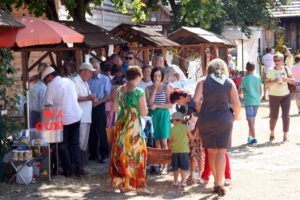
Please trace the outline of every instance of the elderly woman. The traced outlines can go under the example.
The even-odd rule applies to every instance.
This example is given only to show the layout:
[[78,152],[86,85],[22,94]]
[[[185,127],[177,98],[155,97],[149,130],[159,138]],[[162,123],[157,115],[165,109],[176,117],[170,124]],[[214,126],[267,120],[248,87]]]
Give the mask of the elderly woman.
[[288,83],[293,84],[295,83],[294,79],[291,73],[289,68],[284,66],[284,55],[280,53],[276,53],[273,58],[275,63],[275,67],[268,70],[266,76],[266,85],[269,89],[269,97],[270,119],[270,141],[272,142],[275,138],[274,131],[278,117],[279,110],[280,106],[282,110],[283,134],[283,142],[287,142],[287,136],[289,129],[290,118],[289,115],[291,101],[291,97],[290,92],[288,88]]
[[129,67],[126,72],[127,83],[119,88],[114,99],[114,108],[116,112],[119,112],[116,124],[116,133],[114,136],[111,153],[111,161],[109,171],[112,178],[112,183],[114,187],[119,187],[121,192],[125,192],[133,188],[137,189],[137,193],[148,194],[152,192],[145,188],[146,184],[146,171],[147,149],[145,140],[143,136],[141,121],[141,116],[145,116],[148,113],[144,91],[137,87],[141,79],[142,75],[139,67]]
[[[198,104],[203,98],[201,109],[199,113],[197,125],[199,129],[203,147],[208,149],[209,165],[214,177],[214,191],[220,196],[225,196],[224,183],[224,176],[226,160],[225,155],[227,150],[231,145],[231,137],[233,125],[233,120],[239,119],[241,106],[239,100],[237,90],[232,80],[228,79],[228,72],[226,64],[222,59],[214,59],[208,64],[207,75],[198,82],[193,100]],[[230,99],[233,104],[233,115],[230,109]]]

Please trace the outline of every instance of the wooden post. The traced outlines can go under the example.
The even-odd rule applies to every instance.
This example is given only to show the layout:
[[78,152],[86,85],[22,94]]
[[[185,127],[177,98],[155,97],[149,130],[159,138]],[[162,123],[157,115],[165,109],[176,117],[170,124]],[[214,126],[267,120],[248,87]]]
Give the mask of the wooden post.
[[229,52],[228,47],[226,47],[226,51],[225,60],[228,66],[229,63],[229,59],[228,56]]
[[83,50],[80,49],[76,50],[75,55],[76,53],[76,71],[79,71],[79,68],[82,62],[82,51]]
[[206,56],[205,49],[206,47],[205,46],[201,46],[200,49],[201,61],[202,71],[203,75],[202,73],[203,77],[206,73]]
[[163,59],[166,60],[166,48],[162,48]]
[[56,56],[56,64],[58,69],[61,69],[62,67],[62,52],[61,51],[57,51],[55,52]]
[[23,89],[25,90],[29,89],[26,84],[29,80],[29,76],[28,65],[29,55],[26,49],[23,51],[21,51],[21,55],[22,71],[22,75]]
[[143,64],[149,64],[149,49],[144,49],[143,52]]

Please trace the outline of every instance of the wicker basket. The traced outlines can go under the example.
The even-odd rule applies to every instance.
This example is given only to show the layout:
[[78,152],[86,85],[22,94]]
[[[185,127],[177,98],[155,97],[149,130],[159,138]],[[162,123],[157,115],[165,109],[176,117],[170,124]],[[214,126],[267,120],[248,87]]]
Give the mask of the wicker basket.
[[172,154],[170,149],[164,149],[152,148],[148,147],[147,149],[148,153],[147,164],[171,164],[171,160]]

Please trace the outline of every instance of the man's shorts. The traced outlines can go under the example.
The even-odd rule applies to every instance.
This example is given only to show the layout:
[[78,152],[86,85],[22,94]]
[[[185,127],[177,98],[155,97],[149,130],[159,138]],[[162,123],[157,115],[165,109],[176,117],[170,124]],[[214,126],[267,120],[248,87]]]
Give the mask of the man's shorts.
[[172,166],[173,170],[179,170],[177,169],[185,170],[183,171],[189,170],[189,153],[172,153]]
[[247,120],[254,119],[256,117],[258,108],[260,106],[245,106],[246,114],[246,116]]

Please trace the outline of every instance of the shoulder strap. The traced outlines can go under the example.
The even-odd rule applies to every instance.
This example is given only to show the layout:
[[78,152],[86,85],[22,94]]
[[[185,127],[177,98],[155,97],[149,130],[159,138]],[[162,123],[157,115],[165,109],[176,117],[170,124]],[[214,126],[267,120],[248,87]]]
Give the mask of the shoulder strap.
[[288,78],[291,78],[292,77],[290,73],[288,71],[287,67],[285,65],[284,68]]

